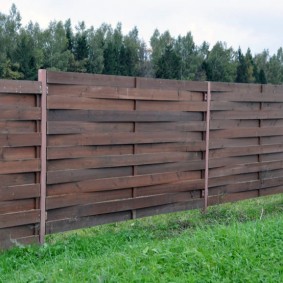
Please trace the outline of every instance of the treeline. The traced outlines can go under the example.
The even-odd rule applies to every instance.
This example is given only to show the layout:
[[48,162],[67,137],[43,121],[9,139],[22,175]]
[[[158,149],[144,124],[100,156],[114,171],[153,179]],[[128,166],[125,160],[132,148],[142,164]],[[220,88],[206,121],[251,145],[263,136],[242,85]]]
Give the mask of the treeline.
[[240,49],[236,50],[219,41],[211,48],[207,42],[203,42],[200,46],[196,45],[190,32],[184,36],[172,37],[168,31],[161,33],[156,29],[150,39],[150,47],[139,37],[138,28],[133,28],[126,36],[122,32],[122,27],[119,23],[115,28],[107,24],[102,24],[97,30],[93,27],[87,28],[83,21],[73,28],[71,20],[50,22],[48,29],[41,29],[39,24],[31,22],[24,28],[21,23],[21,16],[15,5],[12,5],[9,15],[0,13],[0,78],[11,79],[20,79],[37,80],[37,69],[43,68],[51,70],[132,76],[152,77],[169,79],[198,80],[250,83],[268,83],[279,84],[283,82],[283,51],[280,47],[276,54],[272,55],[266,50],[254,56],[249,48],[245,54]]

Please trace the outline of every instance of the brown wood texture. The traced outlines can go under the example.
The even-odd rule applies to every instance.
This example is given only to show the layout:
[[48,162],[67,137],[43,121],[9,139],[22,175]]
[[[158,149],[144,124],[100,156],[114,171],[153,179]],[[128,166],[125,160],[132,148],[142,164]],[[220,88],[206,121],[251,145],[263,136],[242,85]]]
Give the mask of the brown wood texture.
[[[57,72],[47,71],[48,92],[47,99],[47,163],[46,230],[47,234],[158,214],[204,207],[204,177],[206,145],[206,120],[208,83],[158,79]],[[283,192],[283,86],[211,82],[211,86],[208,197],[208,204],[212,205]],[[39,200],[41,187],[39,181],[41,166],[39,155],[41,142],[40,123],[42,111],[38,102],[41,95],[41,83],[0,80],[0,248],[25,243],[38,242],[38,229],[40,218]]]
[[41,83],[37,82],[0,80],[0,228],[0,249],[16,245],[38,242],[38,226],[40,219],[39,209],[36,205],[37,201],[40,197],[40,185],[36,177],[40,172],[40,159],[36,156],[41,144],[41,137],[40,130],[36,125],[41,119],[41,109],[37,102],[41,96]]

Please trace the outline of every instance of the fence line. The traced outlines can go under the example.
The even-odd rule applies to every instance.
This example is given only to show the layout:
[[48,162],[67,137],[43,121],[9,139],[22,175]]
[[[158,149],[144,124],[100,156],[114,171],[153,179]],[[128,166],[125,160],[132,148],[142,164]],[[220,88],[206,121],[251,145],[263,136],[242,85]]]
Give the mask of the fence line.
[[36,242],[43,243],[45,235],[58,232],[163,213],[206,207],[221,203],[283,192],[283,111],[283,86],[182,81],[56,72],[39,70],[39,82],[32,82],[0,80],[0,205],[0,248],[6,248],[16,244]]

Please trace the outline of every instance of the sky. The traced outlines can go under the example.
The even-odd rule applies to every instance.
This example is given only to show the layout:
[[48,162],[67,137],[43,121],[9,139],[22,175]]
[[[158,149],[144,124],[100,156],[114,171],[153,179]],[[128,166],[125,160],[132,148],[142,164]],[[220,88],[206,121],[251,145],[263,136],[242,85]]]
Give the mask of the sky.
[[111,24],[113,28],[121,21],[123,33],[126,34],[136,26],[139,31],[139,36],[148,43],[151,36],[156,28],[162,33],[168,30],[172,36],[184,35],[188,32],[192,33],[195,42],[198,46],[205,40],[212,46],[218,41],[226,42],[227,47],[233,47],[236,51],[240,46],[244,52],[249,47],[254,55],[266,49],[272,54],[276,53],[279,48],[283,46],[283,0],[173,0],[144,0],[140,1],[132,0],[63,0],[0,0],[0,13],[9,14],[12,3],[16,5],[22,17],[22,23],[24,27],[29,21],[38,22],[42,28],[46,28],[52,20],[63,21],[70,18],[74,27],[80,21],[85,21],[87,27],[97,28],[103,23]]

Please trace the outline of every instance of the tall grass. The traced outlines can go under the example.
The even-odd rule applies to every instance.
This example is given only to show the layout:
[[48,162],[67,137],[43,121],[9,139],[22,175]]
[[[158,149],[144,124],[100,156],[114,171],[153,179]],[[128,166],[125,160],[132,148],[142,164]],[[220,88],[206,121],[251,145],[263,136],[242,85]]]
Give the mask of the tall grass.
[[283,194],[230,204],[210,207],[205,215],[198,210],[152,217],[123,223],[106,225],[98,227],[49,236],[46,244],[40,247],[36,246],[20,247],[0,253],[0,282],[143,282],[283,282]]

